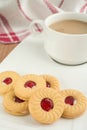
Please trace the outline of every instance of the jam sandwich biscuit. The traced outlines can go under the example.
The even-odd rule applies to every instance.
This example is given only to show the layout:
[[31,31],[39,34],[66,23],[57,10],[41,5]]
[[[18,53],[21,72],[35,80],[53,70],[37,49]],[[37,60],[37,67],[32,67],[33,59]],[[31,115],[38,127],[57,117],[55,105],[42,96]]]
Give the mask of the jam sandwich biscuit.
[[63,99],[60,94],[57,94],[59,93],[55,90],[50,88],[42,88],[44,89],[40,89],[33,94],[30,98],[29,103],[29,109],[30,113],[34,119],[41,123],[48,124],[50,124],[54,122],[60,118],[63,112],[64,108],[64,104]]
[[11,114],[16,115],[25,115],[29,113],[28,104],[28,102],[21,99],[17,97],[16,96],[13,91],[11,91],[9,92],[3,96],[3,105],[6,111]]
[[46,83],[46,87],[55,89],[60,90],[60,84],[58,80],[53,76],[49,75],[42,75]]
[[74,118],[79,116],[85,112],[87,105],[87,100],[85,96],[80,92],[78,90],[70,89],[65,89],[67,90],[63,90],[60,92],[63,98],[64,98],[65,106],[65,107],[62,117],[67,118]]
[[4,71],[6,72],[1,72],[0,75],[0,95],[2,95],[6,93],[12,89],[13,89],[13,86],[14,84],[17,80],[18,79],[20,78],[19,74],[15,72],[11,71]]
[[16,96],[20,97],[21,99],[28,100],[34,91],[35,91],[40,88],[44,88],[42,87],[46,86],[45,80],[40,76],[32,74],[30,74],[28,75],[22,76],[14,86],[14,89]]

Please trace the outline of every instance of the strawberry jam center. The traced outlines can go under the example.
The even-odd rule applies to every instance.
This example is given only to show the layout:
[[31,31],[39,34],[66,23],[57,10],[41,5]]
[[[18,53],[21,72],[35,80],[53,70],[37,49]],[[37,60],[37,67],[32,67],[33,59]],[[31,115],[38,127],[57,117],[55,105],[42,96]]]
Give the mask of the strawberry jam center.
[[4,83],[8,85],[11,83],[12,83],[12,78],[8,77],[4,79],[3,82]]
[[65,98],[65,103],[70,105],[74,105],[74,102],[75,100],[73,96],[69,96]]
[[48,98],[44,98],[43,100],[42,98],[41,105],[41,106],[43,110],[48,112],[49,111],[52,109],[53,109],[54,105],[52,100]]
[[27,88],[31,88],[37,85],[36,84],[34,81],[27,81],[24,85],[25,88],[29,87]]
[[51,86],[51,85],[47,80],[46,82],[46,87],[50,88]]
[[25,101],[15,96],[14,99],[15,102],[20,103],[24,102]]

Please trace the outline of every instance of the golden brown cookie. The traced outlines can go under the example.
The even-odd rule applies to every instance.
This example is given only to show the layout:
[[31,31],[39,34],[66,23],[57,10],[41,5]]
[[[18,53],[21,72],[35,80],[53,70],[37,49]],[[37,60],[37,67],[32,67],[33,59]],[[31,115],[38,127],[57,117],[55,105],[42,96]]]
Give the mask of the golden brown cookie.
[[16,81],[20,78],[20,75],[17,73],[13,71],[3,71],[5,72],[1,72],[0,75],[0,95],[2,95],[6,93],[12,89],[13,89],[13,86]]
[[23,116],[29,114],[28,110],[26,113],[26,111],[22,112],[16,112],[9,110],[8,109],[4,107],[5,112],[7,112],[9,114],[17,116]]
[[79,116],[85,112],[87,105],[87,100],[85,96],[79,91],[74,89],[65,89],[67,90],[62,90],[60,93],[64,99],[65,107],[62,117],[67,118],[75,118]]
[[3,101],[3,105],[6,111],[11,114],[16,115],[25,115],[29,113],[28,104],[28,102],[21,99],[17,97],[16,96],[13,91],[12,91],[8,92],[8,93],[4,95]]
[[16,83],[14,87],[15,94],[22,99],[27,100],[29,99],[33,92],[40,88],[44,88],[42,87],[46,86],[45,80],[40,76],[34,74],[30,74],[28,75],[22,76]]
[[29,109],[30,113],[34,119],[41,123],[48,124],[50,124],[54,122],[60,118],[63,112],[64,108],[64,104],[63,99],[60,94],[57,94],[59,93],[55,90],[50,88],[45,88],[37,90],[34,94],[33,92],[33,94],[30,98],[29,103]]
[[55,89],[60,90],[60,84],[58,80],[53,76],[49,75],[42,75],[42,76],[44,79],[46,83],[46,87]]

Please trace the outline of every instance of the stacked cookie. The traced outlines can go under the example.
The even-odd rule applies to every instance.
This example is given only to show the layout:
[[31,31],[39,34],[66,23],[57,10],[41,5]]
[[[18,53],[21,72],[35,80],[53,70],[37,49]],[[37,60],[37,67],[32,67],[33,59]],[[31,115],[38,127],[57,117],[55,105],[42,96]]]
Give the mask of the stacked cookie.
[[68,118],[74,118],[79,116],[85,112],[87,105],[87,100],[86,98],[80,91],[71,89],[61,90],[60,89],[60,82],[54,77],[50,75],[41,75],[29,74],[22,76],[21,76],[16,72],[10,71],[7,71],[0,73],[0,95],[3,95],[3,104],[5,111],[13,115],[22,115],[31,114],[32,117],[36,120],[41,123],[48,124],[50,124],[56,121],[61,117]]

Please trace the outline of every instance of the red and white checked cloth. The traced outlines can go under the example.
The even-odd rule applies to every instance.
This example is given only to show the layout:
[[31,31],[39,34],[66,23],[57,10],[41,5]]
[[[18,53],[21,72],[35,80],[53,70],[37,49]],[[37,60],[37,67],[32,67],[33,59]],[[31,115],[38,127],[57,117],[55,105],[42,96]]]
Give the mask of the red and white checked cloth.
[[[36,19],[40,19],[44,20],[46,17],[54,13],[58,13],[63,10],[64,11],[74,11],[83,13],[87,13],[87,0],[0,0],[0,43],[18,43],[20,42],[29,35],[31,34],[31,33],[29,29],[29,25],[32,21]],[[42,28],[37,24],[35,24],[35,30],[41,32],[42,30]]]

